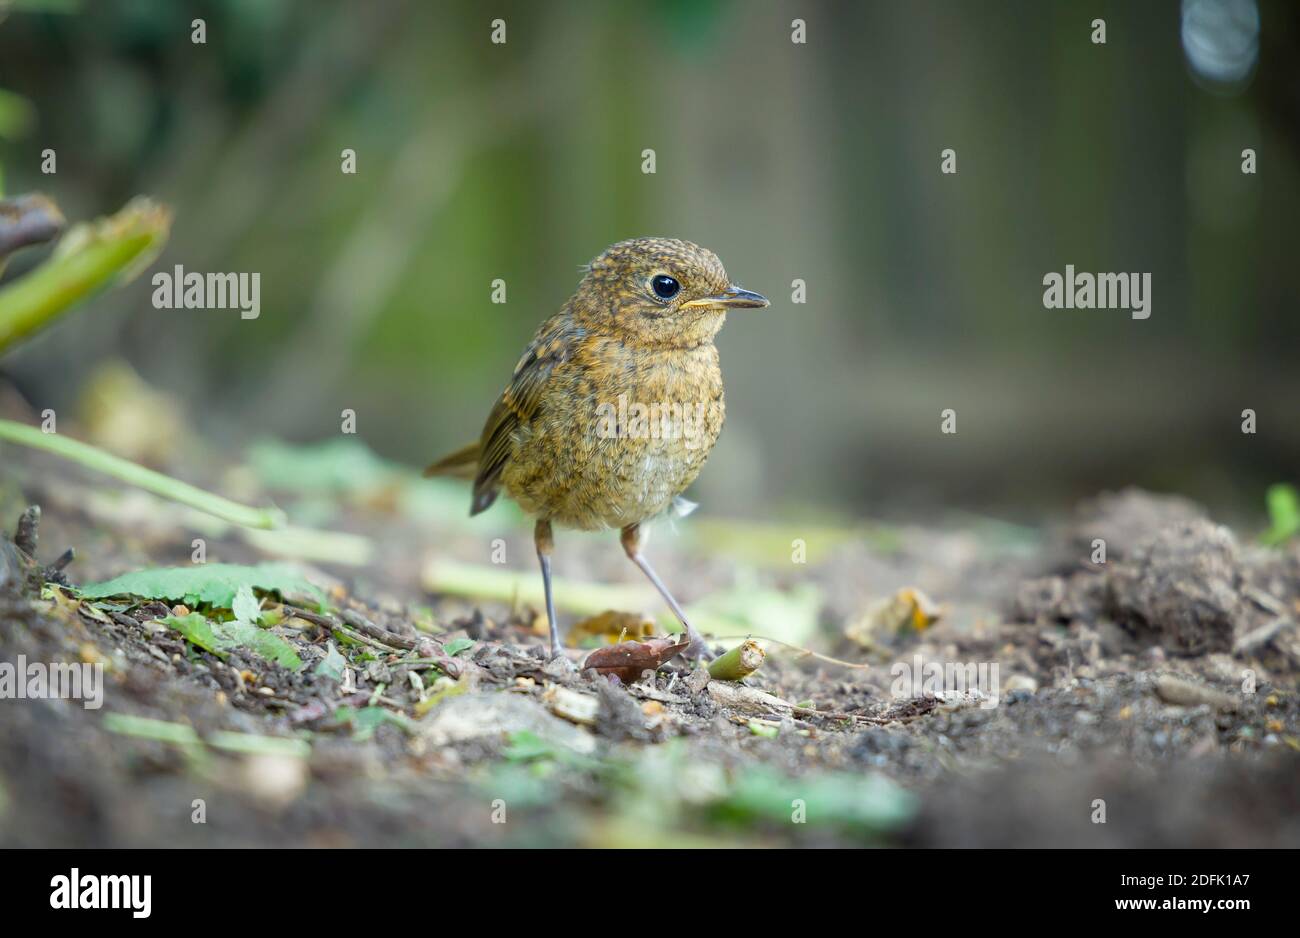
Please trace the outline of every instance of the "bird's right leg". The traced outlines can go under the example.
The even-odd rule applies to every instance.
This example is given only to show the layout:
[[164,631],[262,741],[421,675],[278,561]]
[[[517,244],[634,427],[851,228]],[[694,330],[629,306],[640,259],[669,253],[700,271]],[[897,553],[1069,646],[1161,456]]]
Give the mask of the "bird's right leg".
[[553,550],[553,539],[552,526],[548,520],[538,520],[535,526],[534,539],[543,577],[546,611],[549,625],[550,639],[550,658],[559,657],[563,652],[560,642],[552,590],[550,555]]
[[684,655],[689,658],[712,660],[714,656],[702,636],[696,631],[687,618],[682,608],[642,554],[642,533],[638,524],[631,524],[621,530],[621,542],[627,556],[645,575],[666,602],[686,631],[689,646]]

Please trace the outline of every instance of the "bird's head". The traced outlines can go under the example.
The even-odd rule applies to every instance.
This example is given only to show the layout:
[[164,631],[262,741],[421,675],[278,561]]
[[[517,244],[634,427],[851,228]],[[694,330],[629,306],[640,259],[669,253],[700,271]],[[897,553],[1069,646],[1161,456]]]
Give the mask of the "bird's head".
[[767,307],[768,299],[731,283],[717,255],[691,242],[663,238],[642,238],[615,243],[593,260],[570,303],[576,321],[593,332],[619,336],[631,344],[659,347],[691,347],[711,340],[724,323],[727,309]]

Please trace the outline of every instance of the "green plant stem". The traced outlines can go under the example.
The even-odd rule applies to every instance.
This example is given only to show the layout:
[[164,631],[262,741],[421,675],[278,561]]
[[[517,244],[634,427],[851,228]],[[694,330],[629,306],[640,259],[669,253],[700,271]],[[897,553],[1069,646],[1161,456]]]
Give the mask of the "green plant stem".
[[53,433],[47,434],[34,427],[6,420],[0,420],[0,439],[52,453],[152,493],[241,526],[265,529],[276,528],[284,522],[283,513],[277,509],[260,509],[242,505],[116,456],[84,443]]
[[170,225],[170,211],[143,198],[132,201],[116,215],[90,225],[79,226],[68,233],[54,255],[44,263],[0,292],[0,352],[43,327],[76,304],[138,270],[156,255],[166,241]]
[[746,640],[710,663],[707,670],[713,679],[739,681],[756,671],[762,664],[765,658],[765,653],[757,643],[751,640]]

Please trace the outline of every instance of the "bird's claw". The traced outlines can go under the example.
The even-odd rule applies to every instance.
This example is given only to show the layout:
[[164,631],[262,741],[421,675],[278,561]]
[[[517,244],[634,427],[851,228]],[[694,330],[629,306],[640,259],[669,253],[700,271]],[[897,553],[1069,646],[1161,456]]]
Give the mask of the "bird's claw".
[[702,638],[698,636],[694,636],[690,640],[688,647],[683,653],[683,657],[689,660],[707,662],[711,661],[716,657]]

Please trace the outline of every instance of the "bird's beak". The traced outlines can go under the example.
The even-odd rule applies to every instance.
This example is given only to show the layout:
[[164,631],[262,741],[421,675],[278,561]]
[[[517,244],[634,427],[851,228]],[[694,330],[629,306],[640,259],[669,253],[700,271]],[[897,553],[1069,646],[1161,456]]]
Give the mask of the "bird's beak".
[[720,294],[687,301],[682,308],[695,307],[759,308],[770,306],[768,299],[757,293],[732,285]]

